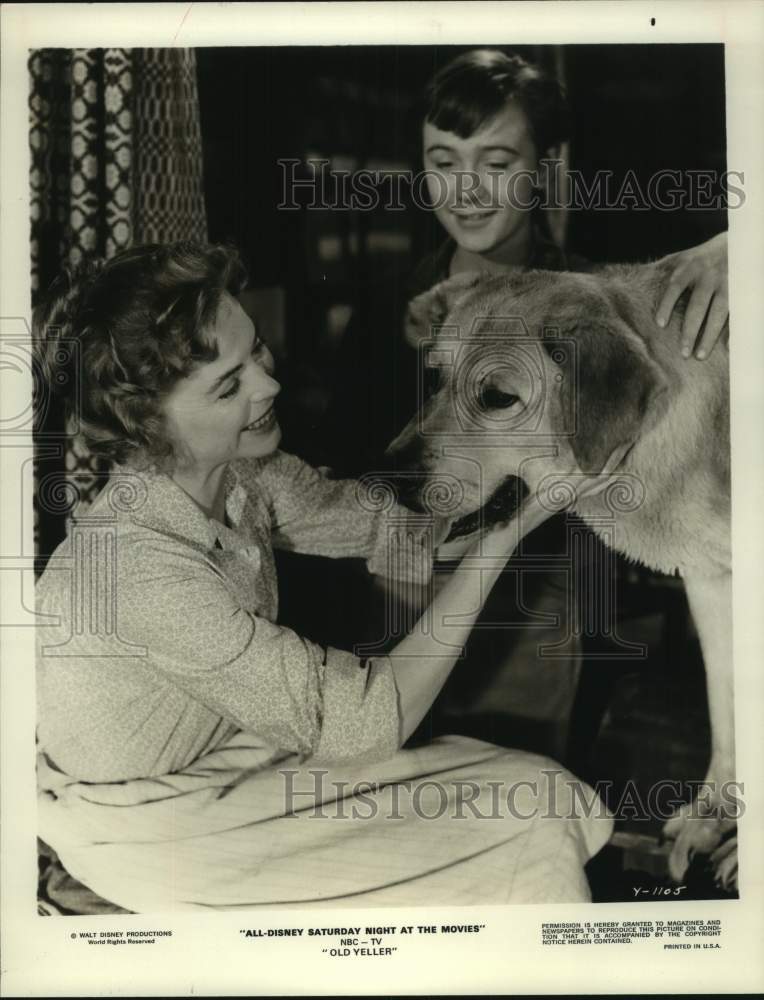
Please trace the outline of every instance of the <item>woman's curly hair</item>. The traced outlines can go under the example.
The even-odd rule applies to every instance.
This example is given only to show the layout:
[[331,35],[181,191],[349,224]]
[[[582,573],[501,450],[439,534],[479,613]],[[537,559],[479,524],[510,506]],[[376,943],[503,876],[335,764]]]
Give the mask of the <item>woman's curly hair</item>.
[[[179,379],[189,374],[197,364],[217,358],[217,346],[204,335],[216,314],[223,292],[235,295],[243,288],[245,273],[235,248],[181,241],[175,244],[136,246],[109,259],[63,271],[33,313],[33,335],[39,370],[51,392],[64,394],[70,415],[76,404],[79,429],[92,453],[118,464],[171,457],[173,448],[166,436],[161,401]],[[77,349],[62,350],[64,343]]]

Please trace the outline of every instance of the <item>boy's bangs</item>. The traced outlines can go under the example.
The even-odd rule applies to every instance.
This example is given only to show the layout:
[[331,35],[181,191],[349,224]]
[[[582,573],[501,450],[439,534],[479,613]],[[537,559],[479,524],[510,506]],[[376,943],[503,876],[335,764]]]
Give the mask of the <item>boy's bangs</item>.
[[440,130],[453,133],[463,139],[469,138],[500,113],[507,103],[506,96],[476,86],[474,93],[466,93],[462,90],[457,94],[437,94],[425,119]]

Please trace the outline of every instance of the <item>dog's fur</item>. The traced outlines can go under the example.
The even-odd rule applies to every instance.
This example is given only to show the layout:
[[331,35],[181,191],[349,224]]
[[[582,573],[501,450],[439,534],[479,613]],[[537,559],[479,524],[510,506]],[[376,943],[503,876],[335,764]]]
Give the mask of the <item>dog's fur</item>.
[[[459,359],[441,373],[438,388],[390,448],[398,463],[423,473],[422,489],[443,473],[457,478],[465,493],[453,516],[465,515],[482,507],[509,476],[519,476],[533,492],[549,475],[599,474],[609,457],[630,448],[618,469],[636,487],[636,509],[626,510],[605,506],[605,493],[583,499],[574,508],[596,532],[604,512],[615,526],[617,548],[630,557],[665,573],[679,572],[683,578],[704,654],[713,738],[708,779],[716,790],[710,801],[717,806],[720,786],[734,777],[731,630],[730,473],[728,351],[720,344],[706,361],[685,360],[680,353],[681,308],[664,330],[653,319],[669,273],[667,261],[644,265],[607,267],[597,274],[534,272],[507,276],[457,275],[411,302],[406,333],[412,345],[425,341]],[[685,812],[667,825],[667,834],[676,838],[669,866],[677,879],[684,873],[690,851],[716,846],[729,822],[688,819]],[[720,870],[728,882],[737,862],[725,846],[727,857]],[[503,393],[522,397],[513,407]]]

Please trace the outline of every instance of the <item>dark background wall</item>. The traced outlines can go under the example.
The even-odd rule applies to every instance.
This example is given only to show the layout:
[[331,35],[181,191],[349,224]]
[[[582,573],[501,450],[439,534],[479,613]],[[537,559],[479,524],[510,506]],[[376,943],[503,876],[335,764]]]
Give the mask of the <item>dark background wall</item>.
[[[609,169],[621,177],[631,168],[644,185],[649,177],[661,169],[725,171],[726,165],[724,54],[722,45],[626,45],[618,46],[569,46],[564,51],[568,91],[573,112],[572,165],[588,175],[599,169]],[[595,260],[623,261],[657,257],[697,243],[727,227],[724,211],[692,211],[666,212],[654,211],[575,213],[571,220],[571,247]]]

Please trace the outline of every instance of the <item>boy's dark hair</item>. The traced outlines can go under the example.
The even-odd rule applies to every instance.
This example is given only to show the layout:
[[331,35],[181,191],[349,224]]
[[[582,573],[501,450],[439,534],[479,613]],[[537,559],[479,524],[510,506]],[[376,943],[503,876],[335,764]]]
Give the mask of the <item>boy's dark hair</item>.
[[565,95],[560,83],[541,68],[516,55],[511,55],[497,49],[475,49],[456,57],[438,72],[426,88],[422,117],[438,128],[468,138],[499,113],[510,102],[516,102],[524,112],[539,156],[569,136],[569,116]]
[[106,261],[85,264],[58,277],[33,313],[33,334],[38,373],[42,376],[36,391],[63,394],[70,414],[76,399],[78,425],[92,454],[120,463],[141,458],[157,459],[173,454],[165,433],[161,402],[168,391],[198,363],[216,358],[217,348],[204,334],[214,319],[224,291],[237,294],[244,282],[244,270],[234,248],[182,242],[169,245],[148,245],[131,248]]

